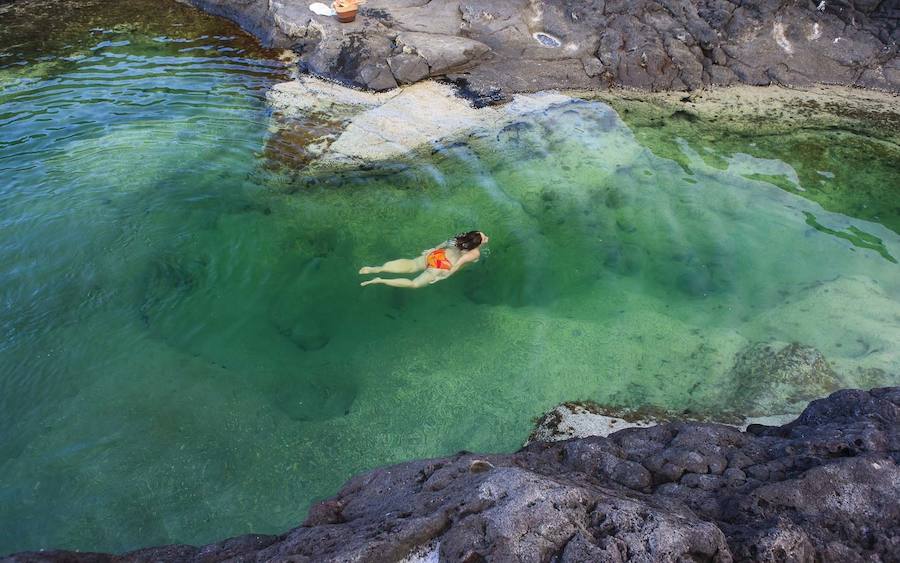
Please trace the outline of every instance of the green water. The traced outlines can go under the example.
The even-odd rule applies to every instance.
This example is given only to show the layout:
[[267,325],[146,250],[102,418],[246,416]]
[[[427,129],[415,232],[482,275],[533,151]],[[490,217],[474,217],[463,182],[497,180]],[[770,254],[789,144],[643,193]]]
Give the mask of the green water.
[[[673,159],[628,128],[608,106],[592,101],[560,105],[501,131],[482,131],[410,163],[387,163],[367,171],[299,176],[280,169],[264,89],[287,76],[283,65],[228,25],[178,5],[79,2],[59,29],[33,22],[60,18],[48,1],[45,16],[1,6],[0,71],[0,520],[0,552],[55,547],[120,551],[150,544],[207,542],[243,532],[280,532],[301,522],[311,501],[331,495],[354,472],[391,462],[468,450],[514,450],[528,434],[533,418],[562,400],[589,399],[606,404],[719,414],[754,403],[754,397],[733,397],[730,370],[737,353],[752,343],[772,340],[813,345],[826,355],[846,386],[900,383],[900,254],[898,140],[881,141],[874,156],[862,137],[841,150],[798,157],[827,184],[830,201],[859,201],[859,193],[879,193],[865,214],[844,213],[776,180],[782,177],[803,187],[807,175],[776,155],[797,138],[766,139],[770,149],[711,143],[702,128],[671,140]],[[358,286],[360,265],[418,253],[457,231],[479,228],[491,235],[490,252],[480,263],[447,281],[417,292]],[[789,408],[785,402],[758,405],[760,412]],[[866,160],[865,175],[849,173]]]

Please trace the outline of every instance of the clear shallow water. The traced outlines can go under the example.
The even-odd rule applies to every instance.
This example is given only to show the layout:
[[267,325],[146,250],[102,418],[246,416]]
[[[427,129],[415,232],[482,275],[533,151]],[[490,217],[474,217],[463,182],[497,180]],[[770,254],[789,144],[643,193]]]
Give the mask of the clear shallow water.
[[[271,160],[272,122],[264,103],[265,87],[286,77],[283,66],[231,27],[174,4],[119,12],[89,4],[53,35],[66,40],[21,42],[45,27],[1,37],[0,82],[0,521],[0,552],[51,547],[114,550],[171,542],[203,543],[239,533],[281,531],[301,521],[311,500],[332,494],[350,474],[371,466],[460,450],[515,450],[536,416],[559,401],[577,399],[716,414],[754,400],[730,395],[733,357],[749,343],[773,340],[814,345],[828,357],[848,386],[900,382],[900,277],[897,220],[897,148],[888,142],[875,157],[861,138],[860,151],[804,156],[800,165],[783,152],[797,137],[741,150],[739,142],[719,146],[701,130],[651,144],[601,103],[583,102],[559,106],[502,131],[485,131],[412,164],[309,178],[281,174]],[[469,227],[492,235],[490,254],[478,265],[446,282],[417,292],[358,287],[358,266],[411,254]],[[778,178],[807,185],[805,167],[817,169],[835,202],[870,193],[878,214],[863,214],[810,199]],[[867,175],[848,174],[867,157]],[[662,141],[678,159],[663,158]]]

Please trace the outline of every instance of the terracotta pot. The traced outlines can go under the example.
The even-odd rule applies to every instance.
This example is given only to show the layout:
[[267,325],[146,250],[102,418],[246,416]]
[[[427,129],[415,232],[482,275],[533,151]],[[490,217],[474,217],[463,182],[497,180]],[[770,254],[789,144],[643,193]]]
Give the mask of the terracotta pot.
[[357,14],[358,8],[357,2],[351,1],[335,1],[332,5],[336,13],[336,16],[339,22],[344,23],[353,22]]

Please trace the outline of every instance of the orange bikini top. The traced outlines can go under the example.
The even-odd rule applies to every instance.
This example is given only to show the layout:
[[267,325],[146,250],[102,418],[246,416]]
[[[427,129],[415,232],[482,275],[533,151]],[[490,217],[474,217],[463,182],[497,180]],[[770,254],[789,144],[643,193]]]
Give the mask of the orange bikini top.
[[445,270],[450,270],[452,266],[451,262],[447,259],[445,249],[436,249],[428,254],[426,260],[428,268],[440,269]]

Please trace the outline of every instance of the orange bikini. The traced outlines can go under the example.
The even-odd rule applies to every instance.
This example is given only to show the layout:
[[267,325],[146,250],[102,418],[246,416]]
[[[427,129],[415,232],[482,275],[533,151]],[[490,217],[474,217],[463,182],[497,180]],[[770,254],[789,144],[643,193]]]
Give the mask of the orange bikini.
[[427,267],[436,269],[449,270],[452,268],[451,262],[447,259],[445,249],[438,249],[429,253],[426,259]]

